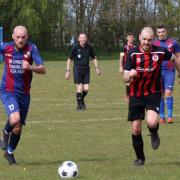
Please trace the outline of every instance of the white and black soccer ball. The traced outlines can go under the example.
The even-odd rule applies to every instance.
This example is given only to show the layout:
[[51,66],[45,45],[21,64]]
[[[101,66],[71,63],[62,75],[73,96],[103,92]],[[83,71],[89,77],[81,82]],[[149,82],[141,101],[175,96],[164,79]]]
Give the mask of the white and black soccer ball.
[[58,173],[62,179],[73,178],[78,176],[78,168],[75,162],[71,161],[66,161],[64,162],[60,165],[58,169]]

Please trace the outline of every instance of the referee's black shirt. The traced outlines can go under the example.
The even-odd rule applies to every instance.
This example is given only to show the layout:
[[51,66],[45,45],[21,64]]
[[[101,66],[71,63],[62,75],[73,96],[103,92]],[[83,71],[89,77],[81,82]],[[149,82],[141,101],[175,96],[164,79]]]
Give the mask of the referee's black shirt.
[[89,62],[91,56],[92,59],[95,59],[96,55],[95,57],[95,52],[92,46],[88,44],[84,44],[86,45],[83,47],[78,43],[76,44],[72,47],[71,53],[69,57],[70,59],[74,61],[74,65],[77,66],[89,66]]

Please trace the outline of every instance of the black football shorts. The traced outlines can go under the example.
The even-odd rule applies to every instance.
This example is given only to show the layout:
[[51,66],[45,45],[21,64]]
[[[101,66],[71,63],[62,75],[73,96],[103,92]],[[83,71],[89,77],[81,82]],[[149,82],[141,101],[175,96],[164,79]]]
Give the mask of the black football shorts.
[[157,93],[146,96],[140,97],[130,96],[129,99],[129,104],[128,121],[140,120],[144,120],[145,116],[145,111],[148,110],[152,110],[158,113],[159,115],[159,109],[160,105],[161,95],[160,93]]
[[82,84],[80,83],[85,84],[89,84],[90,80],[90,67],[88,66],[75,66],[73,67],[74,83],[77,84]]

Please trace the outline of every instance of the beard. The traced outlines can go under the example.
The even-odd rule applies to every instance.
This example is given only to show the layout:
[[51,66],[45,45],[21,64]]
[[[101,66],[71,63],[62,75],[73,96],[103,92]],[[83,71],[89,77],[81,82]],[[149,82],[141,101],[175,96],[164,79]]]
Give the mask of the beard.
[[16,44],[15,42],[15,45],[16,49],[20,50],[24,48],[25,44],[23,43]]
[[149,51],[151,49],[151,45],[143,45],[142,48],[144,51]]

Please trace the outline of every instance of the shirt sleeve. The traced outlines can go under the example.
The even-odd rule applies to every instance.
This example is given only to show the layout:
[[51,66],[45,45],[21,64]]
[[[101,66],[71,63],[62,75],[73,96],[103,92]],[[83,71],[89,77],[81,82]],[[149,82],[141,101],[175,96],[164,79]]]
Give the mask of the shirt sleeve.
[[174,41],[173,49],[173,53],[179,53],[180,51],[180,45],[176,42],[178,41]]
[[164,49],[165,53],[164,58],[164,60],[168,60],[167,61],[172,59],[172,55],[173,56],[171,52],[169,52],[169,50],[165,48]]
[[124,70],[131,71],[129,70],[133,69],[133,65],[132,61],[133,63],[132,56],[132,51],[130,50],[127,55],[127,58],[124,66]]
[[123,48],[123,52],[126,53],[126,50],[127,52],[125,45]]
[[95,51],[93,47],[91,45],[90,52],[90,57],[93,59],[97,58],[96,57]]
[[69,58],[69,59],[74,60],[76,51],[75,46],[73,46],[70,53]]
[[3,54],[4,50],[4,44],[6,43],[2,42],[0,44],[0,53]]
[[31,55],[33,60],[34,61],[36,65],[40,65],[44,64],[42,59],[36,46],[34,45],[32,49]]

